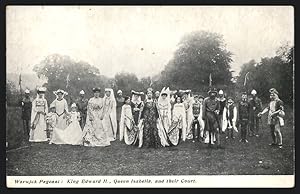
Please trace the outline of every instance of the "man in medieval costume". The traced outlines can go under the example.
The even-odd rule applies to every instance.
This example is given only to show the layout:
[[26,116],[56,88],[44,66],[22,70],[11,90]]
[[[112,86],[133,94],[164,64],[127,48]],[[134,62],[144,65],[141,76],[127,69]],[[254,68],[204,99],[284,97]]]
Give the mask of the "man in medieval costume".
[[250,108],[249,103],[247,99],[247,94],[248,93],[244,92],[242,94],[242,100],[239,102],[238,107],[239,123],[241,134],[241,138],[240,142],[248,143],[247,136],[248,129],[249,125],[249,114]]
[[214,143],[214,135],[216,138],[216,142],[218,147],[220,147],[220,125],[218,115],[219,115],[220,107],[219,101],[216,99],[217,91],[215,88],[208,90],[209,97],[205,98],[203,102],[203,110],[202,108],[203,113],[202,117],[205,123],[205,127],[204,129],[205,133],[207,130],[208,134],[209,142],[208,146],[211,147]]
[[125,99],[123,96],[123,92],[120,90],[117,91],[116,103],[117,119],[117,135],[121,134],[120,133],[119,130],[120,126],[120,122],[121,116],[122,106],[124,105]]
[[30,97],[30,92],[27,88],[25,91],[25,97],[21,100],[22,114],[23,125],[24,135],[26,139],[29,137],[30,129],[30,123],[32,107],[32,99]]
[[249,129],[249,136],[254,136],[259,137],[259,125],[260,117],[258,117],[258,113],[262,111],[262,103],[261,99],[257,97],[257,93],[256,90],[253,89],[251,92],[252,98],[249,102],[250,107],[249,124],[250,124]]
[[84,126],[86,122],[87,110],[88,100],[89,99],[85,98],[85,94],[84,90],[81,90],[79,93],[79,98],[76,103],[77,108],[79,113],[80,113],[81,118],[79,122],[82,130],[84,129]]
[[109,88],[105,88],[105,95],[103,100],[104,104],[103,111],[103,126],[108,133],[109,141],[113,141],[116,140],[117,131],[117,127],[116,108],[116,101],[114,95],[113,89]]
[[223,121],[222,117],[223,113],[223,110],[226,104],[226,100],[225,95],[223,90],[219,90],[218,95],[217,101],[218,100],[220,105],[219,120],[221,127],[222,125],[222,121]]
[[193,142],[198,141],[200,141],[203,134],[204,127],[204,123],[202,119],[202,109],[203,97],[201,96],[195,95],[194,97],[194,101],[192,105],[193,116],[192,129],[193,138]]
[[257,115],[260,117],[267,112],[268,112],[268,124],[270,127],[271,135],[273,142],[270,144],[268,145],[274,146],[278,146],[281,150],[282,146],[282,138],[281,129],[284,125],[284,121],[283,117],[285,116],[283,102],[278,96],[278,91],[274,88],[272,88],[269,90],[270,94],[270,100],[271,100],[267,107],[261,112]]
[[236,125],[237,119],[237,108],[234,103],[234,99],[232,97],[228,97],[227,103],[226,104],[223,110],[222,119],[222,131],[225,132],[226,132],[226,139],[230,138],[233,139],[235,139],[233,131],[238,132]]

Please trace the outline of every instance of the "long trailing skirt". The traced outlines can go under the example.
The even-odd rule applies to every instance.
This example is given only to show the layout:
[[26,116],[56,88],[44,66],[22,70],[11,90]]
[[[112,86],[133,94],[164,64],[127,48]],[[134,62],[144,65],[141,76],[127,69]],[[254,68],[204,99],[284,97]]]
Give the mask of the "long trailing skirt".
[[171,143],[171,144],[175,146],[179,144],[180,138],[180,132],[182,132],[182,119],[177,119],[179,120],[173,120],[169,131],[168,134],[169,140]]
[[64,144],[77,145],[81,145],[83,144],[82,139],[82,130],[78,121],[73,121],[68,127],[63,130],[58,128],[57,127],[53,129],[53,132],[50,144]]

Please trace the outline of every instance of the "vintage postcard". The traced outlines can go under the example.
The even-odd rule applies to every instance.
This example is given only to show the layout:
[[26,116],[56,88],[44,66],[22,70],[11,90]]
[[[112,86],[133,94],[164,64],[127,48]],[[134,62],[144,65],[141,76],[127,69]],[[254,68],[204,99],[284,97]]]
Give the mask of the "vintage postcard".
[[82,187],[105,188],[131,187],[138,188],[166,188],[179,187],[194,188],[235,187],[290,188],[295,186],[294,80],[294,6],[288,6],[21,6],[11,5],[6,7],[6,175],[7,188],[78,188]]

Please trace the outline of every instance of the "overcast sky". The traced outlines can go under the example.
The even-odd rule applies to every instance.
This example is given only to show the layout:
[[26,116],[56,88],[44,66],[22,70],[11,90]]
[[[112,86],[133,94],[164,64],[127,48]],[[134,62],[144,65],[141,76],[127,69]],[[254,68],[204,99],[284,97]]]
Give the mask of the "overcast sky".
[[192,31],[205,30],[223,34],[227,49],[234,53],[232,69],[238,72],[242,64],[252,59],[259,61],[261,57],[274,56],[277,48],[288,40],[294,46],[294,12],[293,7],[271,7],[263,6],[259,7],[249,6],[187,6],[183,7],[177,6],[128,7],[98,6],[37,6],[27,7],[7,6],[7,72],[22,72],[31,73],[34,65],[38,63],[48,55],[56,53],[67,55],[76,60],[83,60],[99,68],[101,73],[110,77],[121,71],[132,72],[141,77],[148,75],[152,76],[160,72],[172,57],[178,43],[183,35]]

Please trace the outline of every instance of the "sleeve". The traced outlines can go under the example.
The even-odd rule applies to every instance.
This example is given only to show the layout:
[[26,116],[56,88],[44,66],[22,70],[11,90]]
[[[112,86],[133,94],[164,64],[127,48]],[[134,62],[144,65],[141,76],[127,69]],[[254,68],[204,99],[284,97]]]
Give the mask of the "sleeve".
[[257,100],[260,102],[258,102],[259,106],[258,108],[259,112],[262,111],[262,103],[261,99]]
[[68,105],[66,100],[64,98],[64,106],[66,113],[70,112],[68,110]]
[[237,119],[237,109],[235,106],[233,109],[233,122],[236,123]]
[[144,111],[145,111],[144,107],[144,103],[142,102],[140,110],[140,119],[144,119]]
[[80,112],[77,112],[77,120],[80,121],[81,120],[81,116]]
[[264,109],[261,113],[261,114],[265,114],[268,110],[269,112],[269,108],[270,104],[268,104],[268,106],[264,108]]
[[48,111],[48,104],[46,99],[45,101],[45,112],[47,115]]
[[226,129],[227,122],[226,121],[226,113],[227,109],[228,108],[224,107],[222,115],[222,122],[223,120],[222,125],[222,131],[224,132]]
[[125,118],[124,111],[124,104],[121,109],[121,115],[120,119],[119,123],[120,121],[119,125],[119,129],[120,141],[124,140],[123,139],[123,137],[124,133],[123,135],[124,131],[124,116]]

